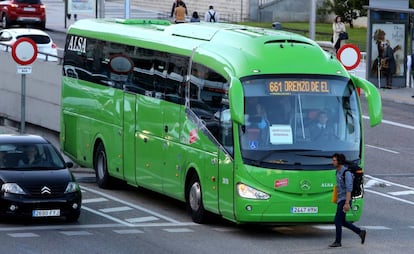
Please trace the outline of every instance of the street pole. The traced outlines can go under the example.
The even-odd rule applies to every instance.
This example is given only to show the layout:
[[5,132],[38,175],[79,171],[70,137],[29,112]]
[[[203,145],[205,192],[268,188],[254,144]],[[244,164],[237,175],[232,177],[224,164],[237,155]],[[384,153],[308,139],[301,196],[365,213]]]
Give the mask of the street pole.
[[243,22],[243,0],[241,0],[241,4],[240,15],[240,22]]
[[310,20],[309,22],[310,26],[309,31],[309,35],[310,39],[315,40],[315,32],[316,14],[316,0],[311,0],[310,16]]
[[21,79],[21,119],[20,134],[24,134],[25,132],[25,109],[26,87],[26,74],[22,74]]
[[125,0],[125,19],[129,19],[130,17],[130,0]]

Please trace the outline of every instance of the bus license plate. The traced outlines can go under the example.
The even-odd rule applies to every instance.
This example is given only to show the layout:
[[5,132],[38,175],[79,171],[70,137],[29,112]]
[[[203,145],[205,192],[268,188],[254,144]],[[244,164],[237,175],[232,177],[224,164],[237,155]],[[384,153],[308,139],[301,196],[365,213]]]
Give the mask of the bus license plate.
[[303,213],[318,213],[318,207],[292,207],[291,209],[291,213],[296,213],[294,214]]
[[55,209],[51,210],[33,210],[32,213],[32,217],[47,217],[56,216],[60,216],[60,209]]

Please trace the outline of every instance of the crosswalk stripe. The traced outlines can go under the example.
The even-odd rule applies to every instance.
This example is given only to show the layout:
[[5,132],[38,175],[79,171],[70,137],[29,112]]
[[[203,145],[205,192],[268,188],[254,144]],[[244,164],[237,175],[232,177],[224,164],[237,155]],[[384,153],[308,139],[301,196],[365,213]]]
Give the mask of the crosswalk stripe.
[[138,223],[152,221],[159,220],[159,218],[152,216],[149,216],[145,217],[141,217],[125,219],[127,222],[132,223]]
[[115,233],[122,234],[130,234],[145,233],[141,230],[135,229],[128,229],[124,230],[114,230]]
[[39,237],[39,235],[38,234],[30,233],[11,233],[7,235],[9,235],[9,236],[17,238],[30,237]]
[[99,209],[100,211],[105,213],[118,212],[132,210],[133,208],[126,206],[123,206],[119,207],[115,207],[109,208]]
[[163,229],[164,231],[172,233],[179,233],[194,232],[193,230],[186,228],[170,228],[166,229]]
[[82,204],[93,203],[104,202],[109,200],[105,198],[92,198],[90,199],[84,199],[82,200]]
[[414,194],[414,191],[412,190],[407,190],[403,191],[398,191],[392,192],[388,192],[388,194],[395,196],[410,195]]
[[61,231],[63,232],[59,232],[61,233],[68,236],[77,236],[92,235],[92,233],[85,231]]
[[363,226],[363,229],[378,230],[390,230],[391,228],[383,226]]

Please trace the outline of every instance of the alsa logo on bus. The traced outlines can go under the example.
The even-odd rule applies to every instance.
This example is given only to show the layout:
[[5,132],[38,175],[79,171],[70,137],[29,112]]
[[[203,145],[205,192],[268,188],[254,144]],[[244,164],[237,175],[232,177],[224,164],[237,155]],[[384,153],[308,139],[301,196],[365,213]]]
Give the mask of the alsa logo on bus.
[[71,36],[70,39],[67,49],[68,50],[77,52],[86,53],[86,49],[87,39],[83,37],[75,36]]

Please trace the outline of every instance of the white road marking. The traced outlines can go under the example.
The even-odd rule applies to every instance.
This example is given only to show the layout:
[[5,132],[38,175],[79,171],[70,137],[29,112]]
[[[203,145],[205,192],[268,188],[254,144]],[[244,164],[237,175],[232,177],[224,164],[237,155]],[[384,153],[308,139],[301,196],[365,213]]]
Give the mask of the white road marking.
[[82,204],[95,203],[108,201],[108,199],[104,198],[93,198],[89,199],[84,199],[82,200]]
[[[364,225],[360,226],[364,229],[377,230],[390,230],[391,228],[383,226],[362,226]],[[322,230],[335,230],[335,226],[333,225],[316,225],[312,227]]]
[[215,227],[217,228],[212,228],[212,230],[214,230],[218,232],[233,232],[238,230],[237,228],[233,228],[229,227],[224,228],[220,227]]
[[140,217],[125,219],[127,222],[132,223],[139,223],[153,221],[159,220],[159,218],[152,216],[149,216],[145,217]]
[[17,238],[32,237],[39,237],[39,235],[32,233],[12,233],[8,234],[9,236]]
[[163,229],[164,231],[174,233],[179,233],[194,232],[193,230],[186,228],[170,228],[166,229]]
[[384,151],[396,154],[399,154],[399,152],[388,149],[383,148],[376,146],[365,144],[366,147],[369,147]]
[[118,212],[132,210],[133,208],[126,206],[122,206],[120,207],[116,207],[101,209],[98,210],[105,213],[107,213]]
[[366,177],[377,181],[380,182],[381,182],[387,185],[388,186],[395,186],[410,190],[414,190],[414,188],[412,187],[411,187],[404,185],[400,184],[385,180],[378,178],[368,175],[366,175]]
[[[380,123],[387,124],[395,126],[404,128],[414,130],[414,126],[403,124],[387,120],[382,119],[384,120],[380,121],[382,122]],[[367,119],[369,119],[369,116],[367,116],[363,115],[362,118]]]
[[136,209],[147,213],[170,222],[179,224],[182,223],[178,221],[169,217],[163,215],[154,211],[148,209],[141,206],[136,205],[125,201],[111,195],[89,188],[82,186],[81,187],[81,188],[93,193],[94,193],[120,203],[125,205]]
[[378,230],[391,230],[391,228],[383,226],[363,226],[362,225],[363,229]]
[[405,190],[407,191],[402,191],[388,192],[388,194],[395,196],[411,195],[414,194],[414,191],[410,190]]
[[129,229],[125,230],[114,230],[115,233],[122,234],[130,234],[145,233],[141,230],[135,229]]
[[333,225],[316,225],[312,227],[323,230],[334,230],[335,228],[335,226]]
[[132,227],[133,227],[133,224],[128,223],[122,220],[111,216],[104,213],[98,211],[94,209],[92,209],[83,205],[82,206],[81,208],[97,215],[99,215],[113,221],[121,224],[125,226]]
[[[370,176],[371,175],[366,175],[367,178],[383,183],[386,186],[394,186],[399,187],[405,189],[405,191],[414,191],[414,188],[404,185],[392,182],[378,178]],[[363,190],[370,193],[376,194],[380,196],[395,200],[400,201],[400,202],[412,205],[414,205],[414,202],[409,200],[407,200],[393,196],[389,194],[383,193],[366,188]]]
[[61,233],[68,236],[79,236],[92,235],[92,233],[85,231],[62,231],[59,233]]
[[365,189],[366,192],[368,192],[379,195],[380,196],[386,197],[392,199],[405,203],[412,205],[414,205],[414,202],[407,200],[399,198],[383,193],[375,191],[369,189]]

